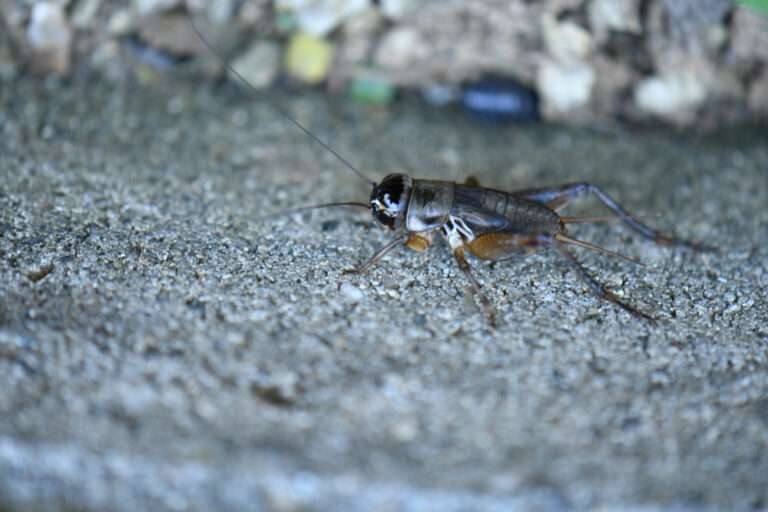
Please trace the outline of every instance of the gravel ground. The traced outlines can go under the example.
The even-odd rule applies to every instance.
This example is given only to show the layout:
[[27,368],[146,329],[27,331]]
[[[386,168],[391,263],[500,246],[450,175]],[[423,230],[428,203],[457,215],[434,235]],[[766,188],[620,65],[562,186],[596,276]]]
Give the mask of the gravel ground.
[[[374,179],[402,169],[418,177],[461,180],[472,173],[485,185],[510,190],[580,180],[596,182],[628,208],[662,230],[721,247],[722,255],[659,249],[616,222],[575,226],[572,234],[644,261],[645,268],[580,250],[595,271],[633,304],[659,318],[655,327],[595,299],[556,253],[495,265],[474,261],[475,272],[497,309],[498,327],[490,327],[442,241],[423,254],[397,250],[364,276],[342,277],[340,270],[360,264],[388,239],[363,212],[342,208],[258,221],[257,217],[280,209],[333,200],[367,200],[367,186],[263,103],[230,88],[156,92],[20,82],[0,90],[0,415],[0,506],[4,509],[138,510],[565,510],[601,508],[626,510],[751,509],[768,507],[768,300],[768,152],[764,131],[744,129],[706,136],[664,132],[607,133],[548,126],[505,128],[478,124],[459,113],[402,101],[383,111],[311,96],[282,98],[289,110]],[[589,199],[568,213],[605,213],[596,201]]]

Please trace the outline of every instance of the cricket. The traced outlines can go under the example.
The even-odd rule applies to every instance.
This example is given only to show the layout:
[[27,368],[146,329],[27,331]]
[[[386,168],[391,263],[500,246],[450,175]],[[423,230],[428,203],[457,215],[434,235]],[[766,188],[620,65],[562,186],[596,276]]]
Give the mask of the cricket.
[[[502,261],[525,258],[540,251],[554,249],[560,254],[596,297],[612,304],[636,318],[656,325],[656,319],[626,302],[603,283],[572,253],[569,246],[577,246],[641,265],[638,261],[607,249],[569,236],[566,225],[575,223],[620,220],[635,232],[661,246],[704,252],[715,249],[664,235],[642,223],[597,186],[586,182],[571,183],[550,187],[507,192],[481,186],[473,176],[462,183],[414,178],[402,173],[389,174],[377,184],[299,122],[270,97],[250,84],[201,33],[188,9],[187,15],[194,31],[211,52],[217,56],[229,70],[252,91],[369,185],[371,189],[369,203],[349,202],[327,203],[289,210],[279,215],[335,206],[359,206],[370,210],[373,219],[379,227],[396,235],[393,239],[357,268],[344,270],[343,274],[361,274],[375,265],[392,250],[402,246],[418,252],[428,250],[436,231],[445,239],[461,271],[470,283],[483,310],[493,325],[495,321],[494,304],[486,297],[472,272],[467,253],[481,260]],[[560,210],[573,201],[591,194],[600,200],[613,215],[606,217],[568,217],[559,215]]]

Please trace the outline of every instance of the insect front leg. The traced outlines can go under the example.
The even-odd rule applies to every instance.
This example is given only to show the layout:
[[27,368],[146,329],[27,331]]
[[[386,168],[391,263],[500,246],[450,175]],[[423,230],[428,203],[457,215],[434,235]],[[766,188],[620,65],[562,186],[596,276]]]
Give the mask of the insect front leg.
[[360,267],[353,269],[346,269],[341,272],[344,274],[360,274],[366,271],[381,260],[386,254],[396,247],[405,244],[408,238],[408,234],[404,234],[397,237],[380,249],[366,262]]
[[394,239],[389,243],[378,251],[366,262],[361,266],[355,269],[350,269],[342,270],[343,274],[359,274],[364,272],[376,264],[389,252],[398,246],[403,245],[415,251],[420,252],[425,251],[429,246],[431,242],[431,236],[420,234],[402,234]]
[[553,209],[559,209],[565,206],[573,200],[580,198],[592,193],[610,210],[618,216],[623,217],[623,221],[631,228],[644,237],[654,241],[658,245],[683,248],[700,252],[716,250],[712,248],[666,236],[654,230],[632,217],[613,199],[595,185],[584,182],[578,182],[555,187],[522,190],[514,192],[513,195],[543,204]]
[[406,247],[417,252],[422,252],[428,249],[431,244],[431,240],[432,236],[431,231],[427,233],[413,234],[409,234],[405,243]]

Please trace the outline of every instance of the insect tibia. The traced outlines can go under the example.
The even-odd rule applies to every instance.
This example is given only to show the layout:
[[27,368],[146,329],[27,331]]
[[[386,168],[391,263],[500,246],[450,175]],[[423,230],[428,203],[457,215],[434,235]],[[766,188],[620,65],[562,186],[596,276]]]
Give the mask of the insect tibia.
[[[617,306],[623,309],[635,317],[647,321],[652,325],[658,324],[655,319],[649,315],[632,307],[621,300],[611,289],[611,287],[600,282],[595,277],[567,248],[562,245],[558,244],[557,248],[562,255],[566,258],[568,262],[595,295],[602,299],[612,303]],[[570,243],[566,242],[561,241],[561,243]]]

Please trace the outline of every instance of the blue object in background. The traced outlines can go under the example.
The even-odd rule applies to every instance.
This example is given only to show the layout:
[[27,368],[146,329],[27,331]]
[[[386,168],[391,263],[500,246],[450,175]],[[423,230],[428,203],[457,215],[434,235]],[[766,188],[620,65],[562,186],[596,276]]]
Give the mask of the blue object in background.
[[472,115],[482,120],[497,123],[521,123],[535,121],[539,119],[539,100],[535,91],[511,80],[499,79],[485,79],[465,87],[461,96],[461,101],[465,109]]
[[129,38],[126,43],[129,50],[136,59],[153,69],[162,70],[167,70],[171,69],[179,63],[181,59],[170,53],[149,46],[136,38]]

